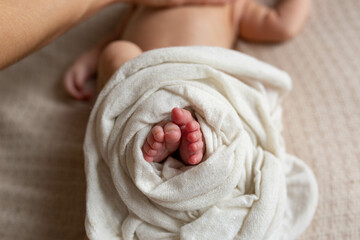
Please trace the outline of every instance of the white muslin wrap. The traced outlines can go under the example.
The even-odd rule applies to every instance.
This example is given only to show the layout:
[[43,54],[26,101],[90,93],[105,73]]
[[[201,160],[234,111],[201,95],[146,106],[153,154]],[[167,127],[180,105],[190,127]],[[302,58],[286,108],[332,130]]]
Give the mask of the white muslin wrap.
[[[300,160],[286,153],[281,131],[281,100],[291,87],[291,80],[287,74],[267,64],[236,51],[213,47],[174,47],[149,51],[128,62],[116,72],[100,94],[91,114],[87,129],[84,146],[87,187],[87,204],[86,231],[91,240],[139,239],[143,240],[162,239],[206,240],[249,239],[293,239],[300,235],[310,223],[315,211],[318,195],[316,181],[310,169]],[[153,125],[165,119],[170,119],[170,112],[175,107],[190,109],[199,122],[205,139],[206,149],[203,161],[195,166],[186,166],[179,160],[169,157],[162,163],[148,163],[143,158],[141,148],[148,133]]]

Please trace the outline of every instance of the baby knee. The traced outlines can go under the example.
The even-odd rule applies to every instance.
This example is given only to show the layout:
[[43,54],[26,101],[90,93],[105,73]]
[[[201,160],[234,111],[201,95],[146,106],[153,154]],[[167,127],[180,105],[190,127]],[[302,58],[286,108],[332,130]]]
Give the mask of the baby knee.
[[122,58],[128,58],[130,59],[141,54],[143,52],[142,51],[136,44],[132,43],[133,42],[118,40],[120,41],[116,41],[112,42],[105,47],[102,53],[103,56],[113,58],[118,58],[119,56]]
[[139,55],[143,52],[136,44],[126,41],[114,41],[105,47],[102,52],[99,61],[98,71],[101,76],[106,78],[111,76],[114,72],[126,62]]

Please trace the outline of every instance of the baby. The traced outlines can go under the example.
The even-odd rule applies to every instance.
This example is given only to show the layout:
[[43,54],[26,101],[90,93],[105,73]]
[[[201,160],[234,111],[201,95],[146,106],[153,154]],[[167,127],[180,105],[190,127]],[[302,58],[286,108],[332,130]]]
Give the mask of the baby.
[[[132,6],[125,19],[114,33],[106,37],[94,47],[78,58],[65,74],[64,85],[69,94],[80,100],[90,99],[94,93],[84,88],[87,80],[97,72],[99,92],[114,72],[127,61],[151,49],[175,46],[191,46],[195,45],[212,46],[227,48],[233,48],[235,41],[238,36],[250,41],[261,42],[277,42],[286,40],[296,35],[301,29],[307,17],[310,0],[284,0],[277,4],[276,9],[271,9],[252,0],[235,0],[223,5],[193,5],[165,8],[152,8]],[[145,160],[149,162],[161,162],[177,149],[183,162],[191,165],[198,164],[202,159],[205,147],[199,123],[194,118],[190,112],[184,109],[174,108],[171,113],[171,121],[167,121],[156,124],[149,133],[142,149]]]

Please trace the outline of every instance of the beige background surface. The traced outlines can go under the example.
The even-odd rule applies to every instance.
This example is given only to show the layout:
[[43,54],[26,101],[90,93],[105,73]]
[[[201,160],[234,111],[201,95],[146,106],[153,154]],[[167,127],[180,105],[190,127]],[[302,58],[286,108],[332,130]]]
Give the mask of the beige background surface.
[[[85,181],[83,169],[82,145],[87,119],[91,109],[91,103],[79,103],[67,97],[60,83],[62,74],[73,59],[112,27],[121,16],[121,6],[112,6],[74,29],[50,45],[0,73],[0,239],[9,240],[81,239],[84,235],[83,222],[85,206]],[[360,239],[360,74],[360,2],[356,0],[314,0],[309,20],[303,32],[295,39],[284,44],[268,45],[251,44],[239,41],[237,48],[244,52],[270,63],[288,72],[293,78],[294,87],[284,104],[284,134],[288,151],[302,158],[313,170],[318,180],[320,197],[318,209],[311,225],[301,239]]]

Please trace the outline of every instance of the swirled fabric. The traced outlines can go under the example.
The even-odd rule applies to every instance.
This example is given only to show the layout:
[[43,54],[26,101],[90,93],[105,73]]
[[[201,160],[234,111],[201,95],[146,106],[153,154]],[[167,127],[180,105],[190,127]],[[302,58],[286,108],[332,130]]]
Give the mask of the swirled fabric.
[[[300,235],[309,224],[316,208],[318,195],[316,181],[310,169],[299,159],[286,153],[283,139],[281,135],[282,126],[281,121],[282,109],[280,103],[291,87],[291,80],[287,74],[270,65],[238,52],[215,47],[173,47],[148,51],[123,65],[112,77],[100,94],[93,109],[89,120],[84,144],[85,168],[87,179],[87,214],[85,223],[88,237],[93,240],[139,239],[143,240],[160,239],[208,240],[247,239],[293,239]],[[175,107],[190,109],[200,124],[206,147],[203,162],[194,166],[187,166],[171,155],[161,163],[149,163],[144,160],[141,149],[147,135],[154,124],[170,118],[170,112]]]

